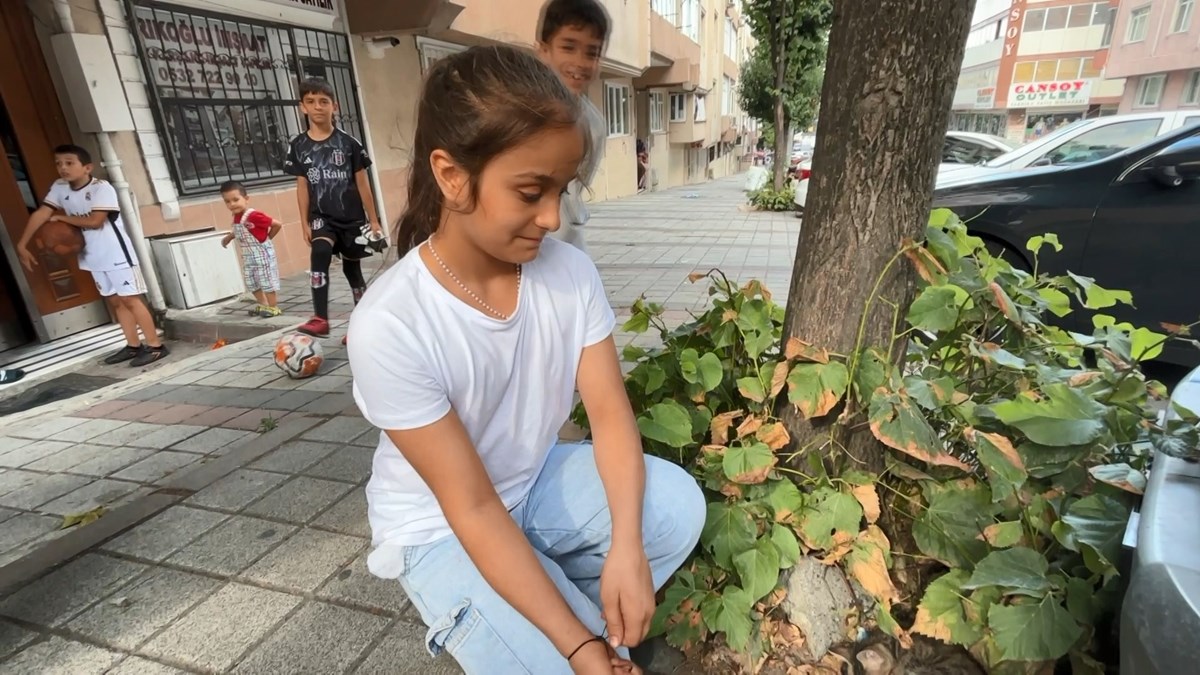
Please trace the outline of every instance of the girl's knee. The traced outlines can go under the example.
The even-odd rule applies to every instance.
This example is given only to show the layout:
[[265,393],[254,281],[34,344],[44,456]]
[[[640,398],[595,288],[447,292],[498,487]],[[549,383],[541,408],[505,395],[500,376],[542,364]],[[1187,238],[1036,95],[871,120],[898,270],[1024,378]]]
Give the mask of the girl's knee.
[[669,538],[678,547],[690,550],[698,541],[706,519],[707,505],[703,492],[696,480],[686,469],[667,461],[647,456],[647,475],[645,507],[649,521],[658,524],[656,536]]

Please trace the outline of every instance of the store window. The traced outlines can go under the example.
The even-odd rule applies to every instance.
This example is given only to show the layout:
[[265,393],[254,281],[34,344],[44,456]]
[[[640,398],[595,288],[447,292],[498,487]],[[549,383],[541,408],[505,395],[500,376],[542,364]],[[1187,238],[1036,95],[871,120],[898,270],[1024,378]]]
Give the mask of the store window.
[[363,133],[347,39],[343,35],[197,10],[182,11],[140,1],[130,3],[135,21],[135,34],[152,101],[167,148],[167,154],[179,191],[185,195],[211,193],[226,180],[238,180],[253,186],[288,179],[281,169],[290,139],[307,128],[298,108],[298,81],[312,77],[324,78],[333,86],[339,104],[335,124],[361,140]]

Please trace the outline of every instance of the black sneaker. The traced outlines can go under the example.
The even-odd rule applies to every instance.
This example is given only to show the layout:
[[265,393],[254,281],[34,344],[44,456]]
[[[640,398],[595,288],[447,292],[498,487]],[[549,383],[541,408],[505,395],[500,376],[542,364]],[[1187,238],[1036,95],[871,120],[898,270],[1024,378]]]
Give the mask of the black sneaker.
[[126,345],[104,359],[104,364],[113,365],[129,361],[138,357],[144,348],[142,345],[134,346]]
[[143,347],[141,351],[130,363],[130,367],[143,367],[156,362],[168,356],[170,352],[164,344],[157,347]]
[[0,369],[0,385],[14,383],[22,379],[25,375],[25,371],[16,368],[10,369],[6,368],[4,369]]

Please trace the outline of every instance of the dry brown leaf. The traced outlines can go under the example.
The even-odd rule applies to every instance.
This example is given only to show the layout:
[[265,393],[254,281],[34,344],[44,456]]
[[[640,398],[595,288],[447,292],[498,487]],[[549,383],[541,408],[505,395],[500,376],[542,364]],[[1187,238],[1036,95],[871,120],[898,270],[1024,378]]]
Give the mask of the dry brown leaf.
[[1101,377],[1101,373],[1097,371],[1089,371],[1087,372],[1082,372],[1072,376],[1068,381],[1069,385],[1073,387],[1079,387],[1090,383]]
[[694,283],[698,281],[707,277],[706,273],[694,272],[689,274],[687,278],[690,283]]
[[[833,544],[828,550],[826,556],[822,558],[818,558],[819,562],[826,565],[833,565],[839,563],[853,548],[855,541],[854,535],[848,532],[842,531],[838,531],[833,534]],[[816,548],[812,546],[807,546],[811,549]]]
[[725,445],[728,441],[728,431],[733,422],[745,413],[741,410],[736,410],[716,415],[709,424],[713,442],[720,445]]
[[785,346],[785,358],[790,361],[797,360],[815,362],[825,364],[829,362],[830,354],[828,350],[814,348],[811,344],[794,337],[789,339]]
[[786,383],[787,378],[790,373],[791,369],[789,362],[785,361],[778,364],[773,371],[770,390],[770,397],[774,398],[781,392]]
[[946,270],[936,258],[924,248],[920,247],[911,247],[904,250],[905,257],[913,264],[918,273],[927,283],[934,284],[938,282],[938,276],[933,273],[933,269],[937,269],[944,277],[946,274]]
[[880,499],[874,485],[866,485],[864,486],[855,486],[852,490],[853,495],[863,507],[865,517],[868,523],[872,524],[876,523],[881,514],[881,508]]
[[722,314],[722,323],[730,323],[728,322],[736,321],[739,315],[737,311],[733,309],[726,309]]
[[724,495],[731,498],[741,498],[743,495],[742,487],[736,483],[724,482],[721,487],[720,492]]
[[971,442],[975,442],[977,435],[983,437],[989,442],[1015,467],[1024,471],[1025,466],[1022,458],[1013,445],[1011,440],[1004,436],[996,433],[989,433],[979,432],[971,427],[967,427],[964,432],[964,436]]
[[899,593],[890,576],[884,552],[890,550],[891,544],[881,529],[874,525],[859,533],[853,550],[847,558],[847,572],[857,580],[865,590],[878,600],[886,609],[899,598]]
[[763,299],[769,302],[772,298],[772,294],[762,282],[756,279],[753,279],[745,284],[741,290],[746,295],[752,297],[756,292],[762,295]]
[[749,435],[757,432],[764,424],[764,419],[758,416],[752,415],[742,422],[737,429],[737,438],[741,439]]
[[770,423],[760,428],[757,432],[757,436],[758,440],[765,444],[772,450],[779,450],[787,446],[790,442],[790,436],[782,423]]

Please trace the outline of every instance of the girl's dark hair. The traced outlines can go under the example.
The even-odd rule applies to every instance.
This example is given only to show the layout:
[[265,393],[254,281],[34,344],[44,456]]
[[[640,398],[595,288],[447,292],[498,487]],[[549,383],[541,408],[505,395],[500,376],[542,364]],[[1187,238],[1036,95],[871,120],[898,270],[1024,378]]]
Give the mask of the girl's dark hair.
[[433,174],[430,157],[434,150],[441,149],[450,155],[470,176],[471,202],[478,198],[478,179],[483,169],[493,158],[545,130],[578,125],[581,109],[578,97],[568,90],[556,74],[531,54],[506,46],[472,47],[437,61],[427,76],[418,110],[413,159],[409,180],[407,205],[396,226],[395,245],[401,256],[433,234],[439,226],[443,205],[443,196]]

